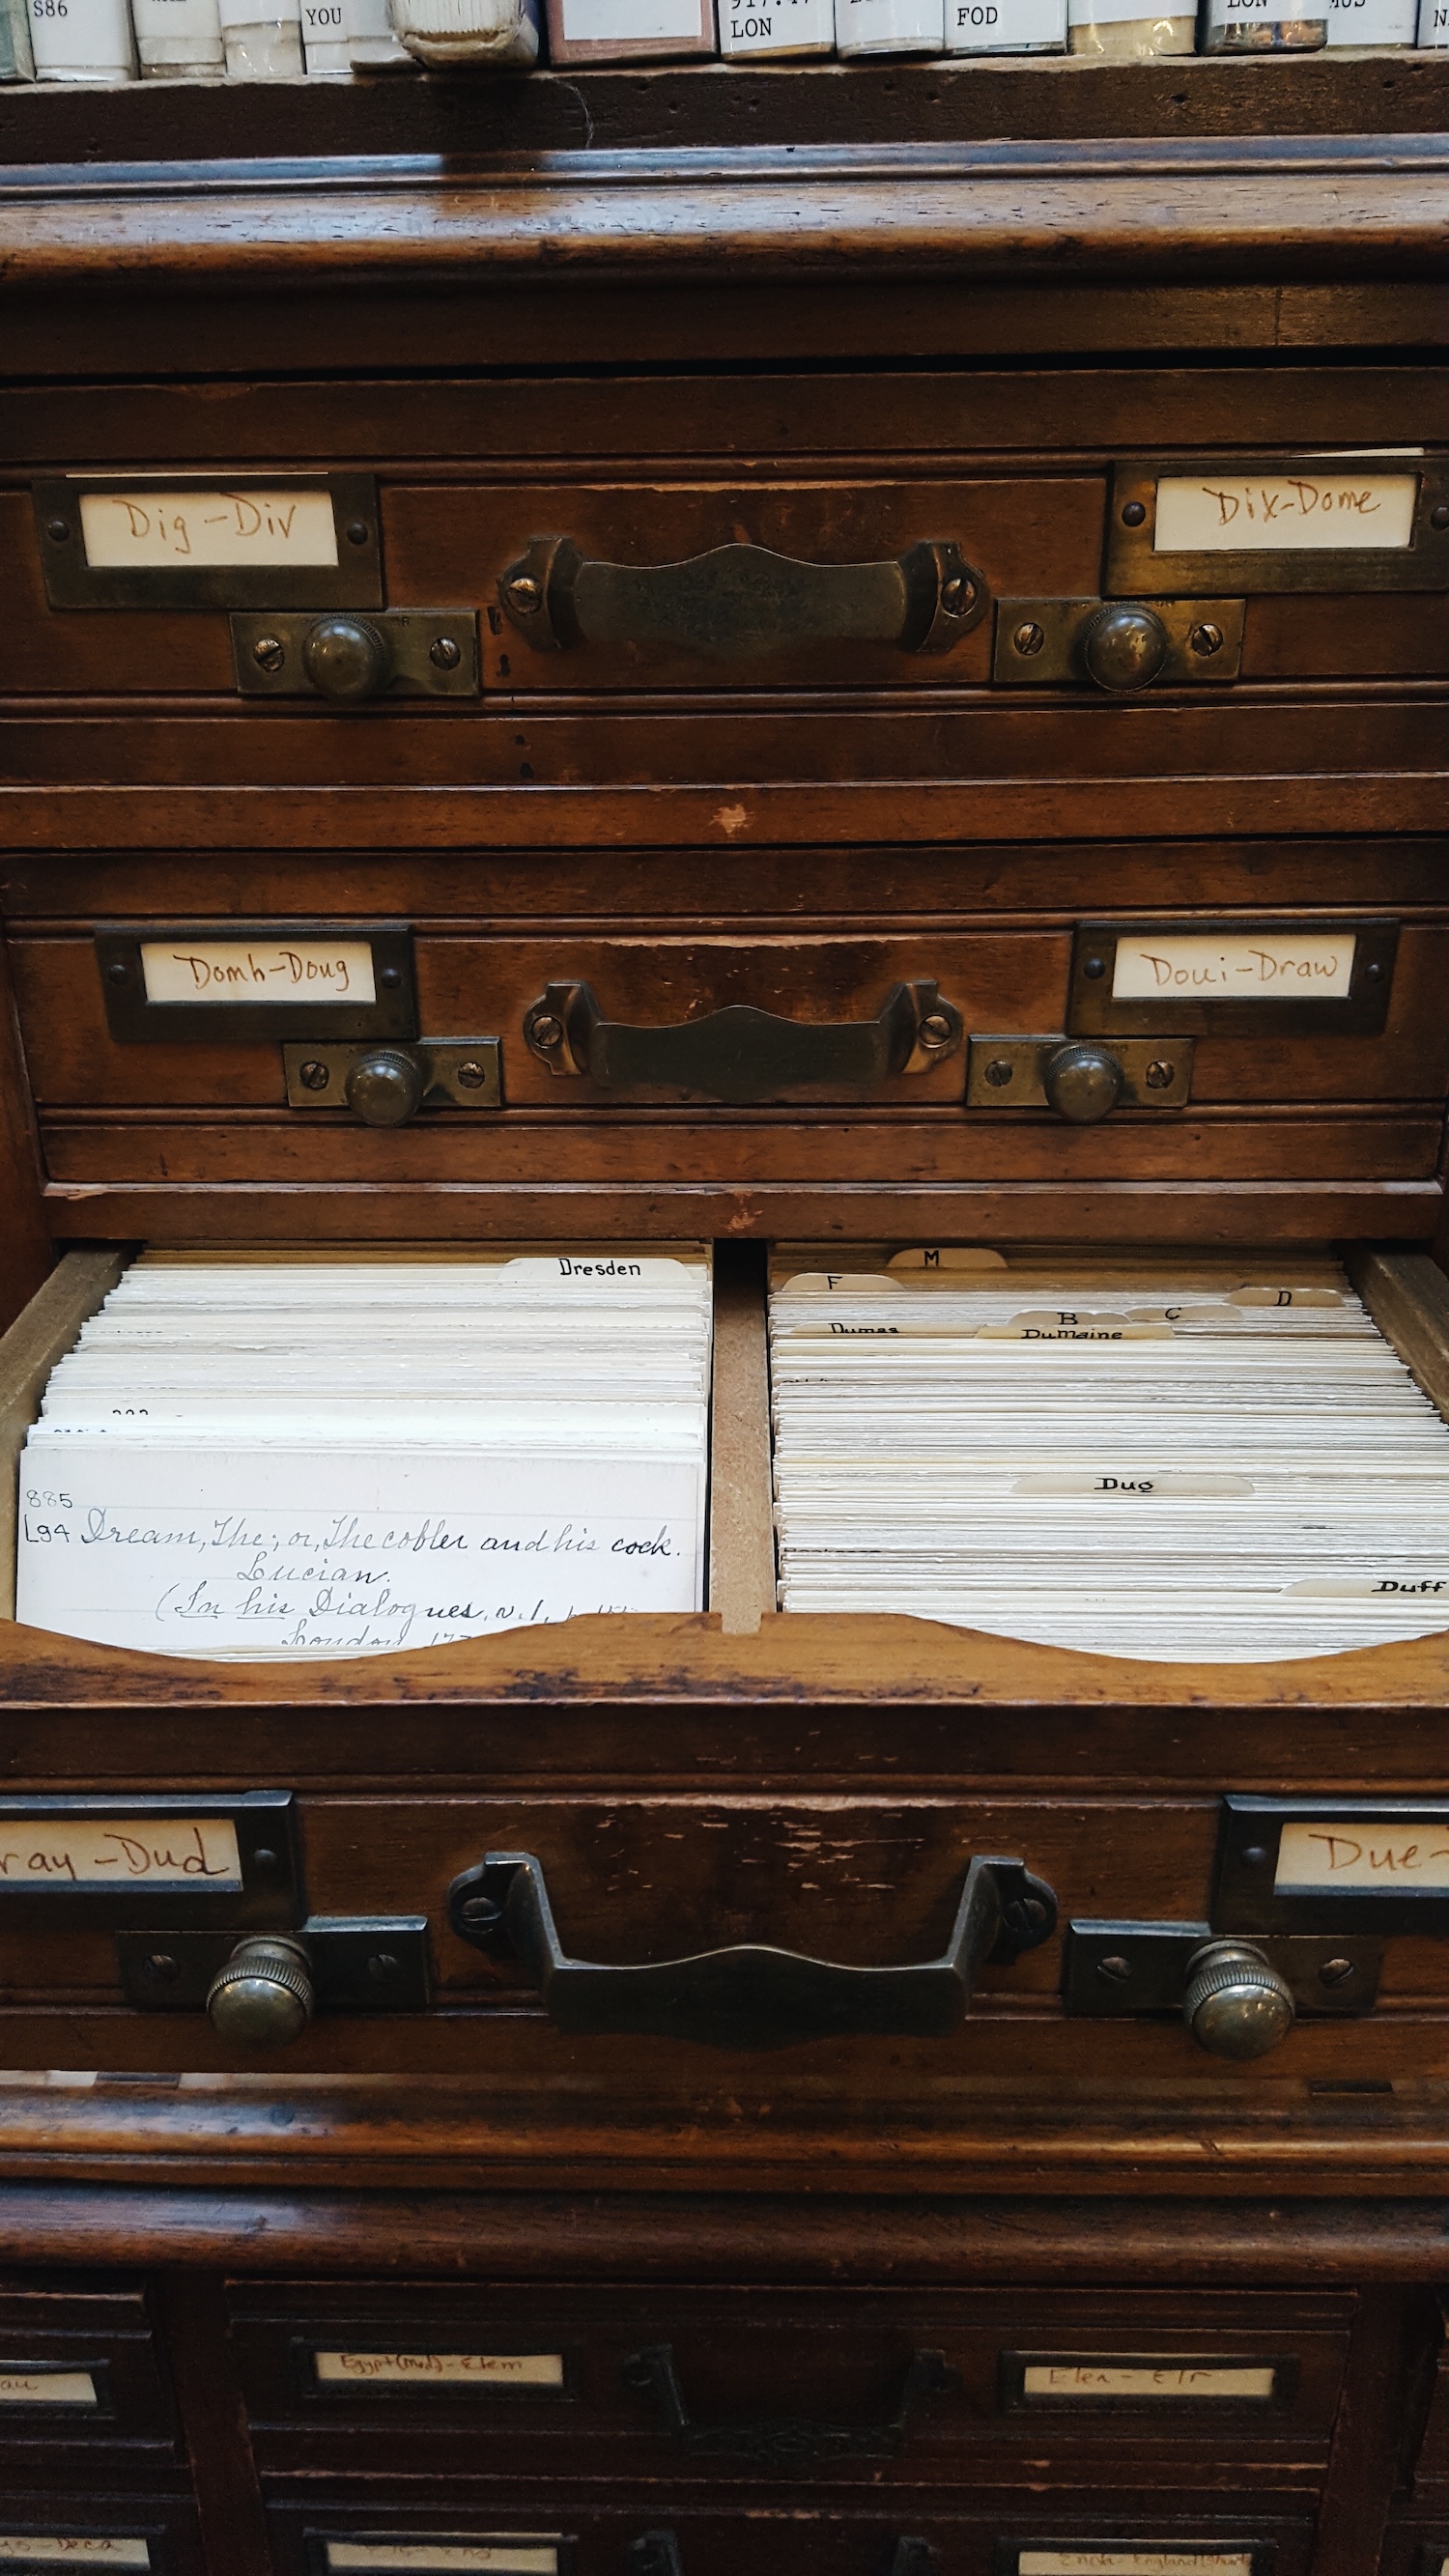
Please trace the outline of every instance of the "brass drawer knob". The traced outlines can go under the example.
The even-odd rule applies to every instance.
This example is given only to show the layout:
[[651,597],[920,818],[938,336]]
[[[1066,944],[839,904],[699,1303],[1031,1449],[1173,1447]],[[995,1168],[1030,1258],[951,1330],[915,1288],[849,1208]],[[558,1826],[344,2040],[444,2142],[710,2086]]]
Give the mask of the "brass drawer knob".
[[1259,1949],[1249,1942],[1225,1939],[1205,1945],[1190,1963],[1183,2008],[1187,2025],[1195,2041],[1209,2052],[1231,2060],[1250,2060],[1266,2053],[1284,2041],[1296,2018],[1292,1989]]
[[363,1122],[376,1127],[392,1127],[406,1122],[419,1111],[427,1086],[426,1070],[413,1051],[399,1047],[375,1047],[360,1055],[347,1072],[343,1090],[347,1105]]
[[361,617],[334,615],[317,619],[308,629],[302,644],[302,662],[308,681],[322,695],[344,703],[378,694],[391,675],[391,659],[385,639],[376,627]]
[[1169,653],[1169,637],[1163,623],[1150,609],[1135,604],[1105,606],[1089,623],[1082,641],[1083,660],[1089,676],[1103,689],[1113,694],[1129,694],[1147,687],[1160,673]]
[[299,1943],[278,1935],[243,1939],[210,1983],[206,2007],[211,2026],[220,2038],[239,2047],[262,2049],[278,2048],[299,2037],[313,2018],[314,1990],[308,1955]]
[[1110,1050],[1098,1043],[1066,1043],[1052,1054],[1041,1077],[1050,1108],[1072,1123],[1083,1124],[1100,1122],[1116,1107],[1123,1093],[1122,1067]]

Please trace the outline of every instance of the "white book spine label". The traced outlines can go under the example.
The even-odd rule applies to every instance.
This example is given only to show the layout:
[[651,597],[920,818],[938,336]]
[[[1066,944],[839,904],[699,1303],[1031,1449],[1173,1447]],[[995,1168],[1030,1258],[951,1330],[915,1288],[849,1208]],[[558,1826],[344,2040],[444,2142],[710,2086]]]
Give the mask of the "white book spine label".
[[944,49],[944,0],[836,0],[836,44],[842,55],[898,51],[939,51]]
[[220,24],[217,0],[133,0],[133,13],[136,36],[145,60],[145,47],[158,40],[189,40],[218,55],[220,51]]
[[719,0],[719,49],[726,56],[774,54],[829,53],[835,42],[835,0],[755,0],[755,5],[731,5],[731,0]]
[[1328,0],[1328,46],[1413,46],[1416,34],[1417,0]]
[[945,39],[948,52],[984,52],[1065,48],[1067,29],[1066,0],[945,0]]
[[565,39],[568,44],[675,41],[682,43],[699,40],[701,25],[698,0],[564,0],[563,17]]
[[127,0],[30,0],[30,26],[37,72],[42,76],[55,70],[81,73],[89,69],[109,78],[129,72],[132,64],[132,40]]
[[[301,27],[301,0],[219,0],[220,22],[223,30],[280,26]],[[289,553],[286,560],[296,560],[296,555]],[[331,507],[329,500],[326,505],[330,517]]]
[[1420,48],[1432,49],[1449,47],[1449,0],[1421,0],[1418,23],[1418,44]]

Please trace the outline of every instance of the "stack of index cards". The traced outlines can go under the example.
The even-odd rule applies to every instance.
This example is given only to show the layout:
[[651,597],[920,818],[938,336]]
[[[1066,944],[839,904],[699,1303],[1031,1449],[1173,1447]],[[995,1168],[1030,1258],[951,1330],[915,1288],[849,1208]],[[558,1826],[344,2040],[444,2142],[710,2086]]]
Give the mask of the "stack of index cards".
[[770,1328],[781,1608],[905,1612],[1019,1638],[1141,1659],[1251,1661],[1305,1656],[1433,1633],[1449,1626],[1449,1429],[1379,1332],[1338,1265],[1326,1259],[1187,1255],[1092,1257],[922,1251],[885,1256],[776,1259]]
[[21,1459],[16,1615],[28,1624],[107,1644],[236,1660],[337,1657],[406,1649],[594,1612],[696,1610],[701,1602],[712,1313],[709,1253],[699,1247],[399,1254],[142,1255],[53,1372]]

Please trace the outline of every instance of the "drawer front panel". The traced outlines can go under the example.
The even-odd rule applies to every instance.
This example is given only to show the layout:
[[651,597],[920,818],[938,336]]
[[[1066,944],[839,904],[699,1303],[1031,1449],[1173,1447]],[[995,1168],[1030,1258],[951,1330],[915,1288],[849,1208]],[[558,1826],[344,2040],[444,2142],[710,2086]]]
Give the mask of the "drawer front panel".
[[[989,688],[996,603],[1100,596],[1110,479],[1067,458],[1004,471],[970,465],[954,475],[922,473],[898,458],[842,470],[825,441],[801,478],[738,477],[734,459],[709,479],[677,471],[643,482],[606,463],[587,480],[486,479],[442,465],[429,480],[384,477],[378,490],[388,606],[483,611],[484,692],[501,697],[701,692],[720,698],[763,688]],[[122,609],[100,614],[48,605],[29,488],[0,492],[0,549],[12,571],[14,611],[0,640],[0,696],[236,697],[230,619],[219,610]],[[1276,685],[1331,677],[1410,680],[1442,673],[1449,644],[1449,600],[1441,594],[1254,596],[1249,583],[1239,679]],[[565,540],[582,575],[576,597],[586,602],[589,565],[636,575],[702,560],[719,548],[746,546],[808,569],[761,617],[768,565],[676,586],[685,631],[663,640],[650,631],[658,600],[626,585],[608,639],[588,640],[571,618],[509,611],[510,583],[542,539]],[[936,649],[916,649],[917,624],[892,641],[853,625],[838,585],[812,597],[808,568],[890,564],[923,542],[952,545],[991,598]],[[1063,685],[1099,705],[1099,694],[1082,674]],[[748,642],[731,644],[746,589]],[[1145,592],[1165,597],[1174,585],[1164,573]],[[715,402],[728,420],[731,388],[719,386]],[[846,633],[829,632],[845,608]]]
[[[702,1085],[553,1069],[525,1040],[525,1023],[549,987],[587,985],[604,1022],[649,1033],[743,1006],[806,1029],[875,1020],[898,982],[933,981],[969,1035],[1051,1034],[1069,1027],[1073,923],[1049,920],[1012,927],[950,916],[908,934],[778,931],[682,938],[664,927],[519,935],[467,920],[425,927],[431,889],[424,864],[412,896],[422,920],[415,936],[419,1034],[501,1039],[505,1102],[520,1108],[566,1113],[622,1105],[708,1107],[720,1097]],[[42,1110],[85,1107],[276,1110],[286,1101],[280,1041],[118,1041],[108,1027],[101,967],[89,936],[31,933],[16,924],[9,943],[33,1094]],[[1286,1034],[1272,1023],[1272,1003],[1241,1002],[1237,1021],[1196,1034],[1190,1102],[1203,1108],[1441,1101],[1449,1084],[1449,1029],[1439,1002],[1449,975],[1449,921],[1429,916],[1401,922],[1385,1029],[1373,1036],[1327,1027]],[[865,1088],[807,1063],[779,1089],[823,1106],[863,1097],[895,1109],[961,1105],[965,1084],[965,1048],[958,1042],[922,1070],[888,1071]],[[1164,938],[1206,931],[1252,939],[1252,914],[1153,916]],[[753,1046],[761,1062],[758,1098],[770,1100],[769,1059],[759,1038],[740,1041],[747,1073]],[[1160,1005],[1164,1036],[1181,1020],[1171,996]],[[315,918],[337,921],[319,884]],[[327,1010],[317,1008],[315,1036],[329,1037]],[[1013,1113],[1004,1132],[1020,1133],[1022,1113]],[[126,925],[142,936],[149,927],[143,915]],[[595,899],[610,900],[602,871]]]
[[80,2471],[60,2497],[7,2485],[0,2503],[0,2565],[33,2576],[58,2566],[109,2568],[118,2576],[207,2576],[195,2511],[189,2501],[167,2499],[152,2487],[144,2494],[111,2493]]
[[101,2448],[168,2450],[175,2442],[175,2420],[167,2370],[143,2290],[82,2290],[51,2282],[28,2284],[13,2279],[0,2284],[0,2455],[45,2457],[59,2475],[74,2476],[78,2454]]
[[624,2506],[540,2520],[535,2494],[519,2513],[500,2503],[485,2522],[463,2488],[451,2503],[430,2480],[425,2505],[388,2492],[385,2482],[353,2480],[350,2500],[332,2490],[271,2502],[268,2518],[279,2576],[387,2576],[406,2567],[416,2576],[470,2576],[473,2570],[550,2576],[547,2559],[582,2576],[635,2576],[660,2565],[683,2576],[736,2576],[742,2559],[774,2576],[776,2566],[812,2576],[882,2576],[914,2564],[952,2576],[1171,2576],[1299,2576],[1306,2564],[1310,2524],[1283,2516],[1280,2496],[1224,2498],[1198,2514],[1158,2511],[1130,2486],[1130,2475],[1114,2503],[1094,2496],[1076,2512],[1023,2494],[1003,2501],[999,2514],[948,2517],[906,2508],[908,2530],[880,2515],[794,2514],[780,2520],[674,2509],[668,2488],[655,2490],[632,2516]]
[[[1188,2302],[1168,2296],[784,2299],[763,2294],[525,2293],[356,2285],[274,2289],[238,2282],[230,2291],[234,2338],[258,2462],[265,2472],[347,2474],[364,2442],[370,2459],[414,2474],[655,2477],[1011,2487],[1030,2457],[1034,2481],[1089,2490],[1120,2481],[1124,2446],[1154,2484],[1231,2487],[1251,2461],[1270,2484],[1309,2485],[1322,2469],[1348,2342],[1345,2303],[1288,2296],[1282,2301],[1209,2293]],[[690,2420],[674,2430],[661,2410],[658,2356],[663,2351]],[[912,2365],[921,2353],[941,2359],[940,2387],[912,2396]],[[1026,2369],[1038,2381],[1048,2356],[1065,2395],[1024,2395]],[[1083,2395],[1107,2378],[1116,2395]]]

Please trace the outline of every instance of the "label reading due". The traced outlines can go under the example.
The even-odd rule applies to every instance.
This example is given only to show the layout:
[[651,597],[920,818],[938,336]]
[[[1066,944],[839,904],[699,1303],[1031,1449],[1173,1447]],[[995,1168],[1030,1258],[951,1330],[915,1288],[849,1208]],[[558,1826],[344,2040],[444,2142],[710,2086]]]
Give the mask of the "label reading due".
[[1285,1823],[1281,1830],[1274,1892],[1340,1890],[1449,1892],[1449,1827],[1434,1822],[1336,1818],[1311,1822]]
[[1355,935],[1246,933],[1222,936],[1197,933],[1182,935],[1118,937],[1112,987],[1113,999],[1219,999],[1245,1001],[1291,999],[1346,1000],[1350,995],[1357,942]]
[[93,2376],[89,2371],[23,2370],[0,2366],[0,2406],[94,2409],[99,2405],[99,2397]]
[[328,2385],[410,2386],[415,2385],[519,2387],[561,2389],[564,2383],[563,2355],[555,2353],[513,2354],[438,2352],[318,2351],[313,2355],[317,2382]]
[[80,497],[80,519],[87,566],[95,570],[260,567],[336,567],[338,559],[333,505],[330,492],[220,487],[169,492],[91,491]]
[[0,1822],[0,1884],[36,1892],[145,1886],[150,1890],[240,1889],[244,1885],[235,1828],[225,1819],[79,1817],[58,1815]]
[[325,1007],[329,1003],[373,1003],[376,995],[372,948],[367,940],[299,939],[274,943],[237,941],[141,942],[140,953],[147,1002],[160,1003],[204,1002],[225,1005],[302,999]]
[[1275,2392],[1276,2375],[1273,2366],[1207,2364],[1189,2361],[1123,2362],[1066,2359],[1025,2363],[1021,2386],[1026,2397],[1068,2399],[1119,2398],[1154,2401],[1213,2399],[1269,2400]]
[[1158,553],[1311,550],[1405,550],[1411,545],[1418,490],[1417,474],[1376,474],[1357,471],[1351,463],[1264,474],[1159,479],[1153,544]]

